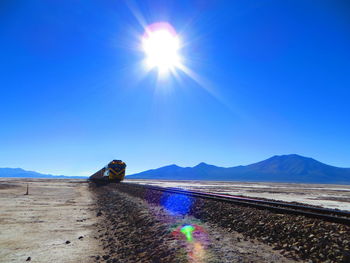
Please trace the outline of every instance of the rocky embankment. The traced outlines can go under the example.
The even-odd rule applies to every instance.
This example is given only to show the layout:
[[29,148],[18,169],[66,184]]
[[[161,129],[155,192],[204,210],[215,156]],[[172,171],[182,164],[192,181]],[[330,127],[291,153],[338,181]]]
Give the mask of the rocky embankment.
[[[311,262],[350,262],[350,227],[340,224],[325,222],[321,220],[308,218],[301,216],[278,214],[269,211],[229,204],[211,200],[197,199],[184,199],[182,204],[176,204],[183,207],[188,206],[188,201],[190,203],[187,215],[192,216],[200,220],[214,225],[231,233],[240,232],[245,237],[267,244],[285,256],[297,260],[303,260]],[[153,205],[164,205],[164,200],[169,199],[169,194],[147,189],[139,186],[125,185],[121,184],[116,186],[117,190],[142,199]]]
[[92,187],[96,197],[96,216],[99,217],[98,231],[95,238],[100,240],[104,251],[102,255],[95,255],[96,262],[107,262],[109,263],[122,262],[184,262],[184,256],[180,248],[176,243],[174,238],[169,234],[166,226],[154,219],[148,210],[141,201],[113,189],[114,184],[108,186]]
[[96,214],[98,218],[97,230],[95,237],[101,244],[101,253],[95,256],[96,262],[118,262],[129,263],[140,262],[144,263],[151,262],[173,262],[180,263],[184,262],[219,263],[242,262],[295,262],[285,257],[271,247],[234,231],[229,232],[224,228],[218,227],[208,222],[206,223],[186,213],[186,208],[195,200],[190,200],[181,196],[165,196],[161,197],[155,192],[147,192],[143,189],[130,187],[125,184],[98,186],[91,185],[91,189],[95,195],[96,203]]

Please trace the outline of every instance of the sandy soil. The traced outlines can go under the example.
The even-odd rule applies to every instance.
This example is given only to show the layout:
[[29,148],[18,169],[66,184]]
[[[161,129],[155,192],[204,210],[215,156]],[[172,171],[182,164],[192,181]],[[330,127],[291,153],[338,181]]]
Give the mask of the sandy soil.
[[[98,254],[98,250],[99,246],[93,237],[94,225],[96,221],[95,215],[92,209],[92,200],[90,192],[88,190],[88,184],[83,180],[56,180],[34,179],[12,179],[0,178],[0,262],[25,262],[30,256],[30,262],[94,262],[92,256]],[[29,195],[25,195],[27,182],[29,185]]]
[[[289,250],[300,249],[293,242],[302,239],[300,245],[301,249],[310,244],[311,249],[325,249],[317,243],[326,236],[332,239],[328,243],[339,247],[332,250],[335,256],[344,257],[338,250],[349,245],[343,236],[348,234],[348,230],[339,231],[335,228],[328,231],[324,230],[313,233],[309,225],[303,223],[297,240],[291,242],[288,234],[286,242],[279,237],[275,240],[269,230],[264,241],[266,229],[279,229],[283,226],[290,226],[289,221],[296,222],[287,219],[279,223],[274,219],[268,220],[268,216],[261,216],[255,211],[245,208],[237,214],[239,208],[227,207],[223,204],[216,204],[214,209],[211,203],[199,203],[191,208],[193,214],[180,218],[168,216],[165,209],[149,199],[160,200],[154,192],[152,196],[146,195],[123,184],[106,187],[99,198],[91,189],[85,180],[11,179],[0,178],[0,262],[88,262],[145,262],[145,255],[149,254],[150,259],[160,255],[154,253],[171,251],[161,258],[170,257],[179,262],[173,255],[174,251],[182,251],[190,256],[184,262],[288,262],[294,260],[283,257],[290,255]],[[182,185],[192,189],[224,192],[226,193],[237,192],[249,196],[264,194],[287,196],[299,195],[305,199],[326,196],[321,201],[329,201],[348,204],[347,200],[350,186],[330,186],[253,183],[201,182],[163,182],[155,181],[151,183],[174,187]],[[192,257],[198,253],[198,247],[185,246],[180,241],[174,248],[166,242],[166,236],[173,231],[174,226],[178,227],[189,224],[199,225],[206,233],[200,244],[206,260],[198,260]],[[321,233],[321,239],[313,238],[315,244],[310,243],[309,237],[317,235]],[[264,220],[263,229],[256,224],[260,220]],[[158,239],[157,248],[148,249]],[[274,245],[284,249],[281,250],[271,250]],[[25,195],[27,183],[29,186],[29,195]],[[338,201],[341,194],[346,201]],[[253,214],[261,219],[252,219]],[[274,234],[283,233],[284,228]],[[259,228],[259,232],[249,230]],[[339,236],[333,233],[344,233]],[[102,208],[102,216],[98,214]],[[251,221],[252,225],[247,224]]]
[[151,180],[129,180],[131,179],[125,181],[128,182],[155,185],[165,187],[177,187],[181,188],[208,192],[229,194],[232,195],[240,195],[250,197],[259,197],[290,202],[296,202],[336,209],[346,210],[350,210],[350,185],[337,185],[315,184],[305,184],[277,183],[227,182],[203,181],[173,181]]

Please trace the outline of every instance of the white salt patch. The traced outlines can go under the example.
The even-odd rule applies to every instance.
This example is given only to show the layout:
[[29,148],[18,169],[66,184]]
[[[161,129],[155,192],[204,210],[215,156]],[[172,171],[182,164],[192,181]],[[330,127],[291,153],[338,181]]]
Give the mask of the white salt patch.
[[125,180],[128,182],[142,184],[147,184],[156,186],[176,188],[181,188],[193,190],[207,191],[215,193],[220,193],[234,195],[241,195],[249,197],[273,199],[274,200],[281,200],[289,202],[297,202],[325,207],[325,208],[329,208],[345,210],[350,210],[350,185],[332,185],[310,184],[264,183],[252,183],[224,182],[202,181],[166,181],[144,180]]

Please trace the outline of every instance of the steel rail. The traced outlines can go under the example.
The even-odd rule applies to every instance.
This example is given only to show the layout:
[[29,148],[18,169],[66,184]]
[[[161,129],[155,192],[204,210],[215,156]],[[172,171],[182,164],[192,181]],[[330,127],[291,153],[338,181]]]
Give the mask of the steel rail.
[[258,199],[249,198],[219,194],[203,192],[173,188],[166,188],[157,186],[145,185],[144,184],[126,183],[124,181],[123,185],[124,184],[146,188],[152,190],[176,194],[181,194],[200,198],[207,199],[240,205],[252,207],[259,209],[265,209],[284,214],[302,215],[307,217],[320,219],[335,223],[339,223],[344,224],[350,226],[350,212],[325,208],[320,208],[303,205],[293,204],[275,201],[271,201]]

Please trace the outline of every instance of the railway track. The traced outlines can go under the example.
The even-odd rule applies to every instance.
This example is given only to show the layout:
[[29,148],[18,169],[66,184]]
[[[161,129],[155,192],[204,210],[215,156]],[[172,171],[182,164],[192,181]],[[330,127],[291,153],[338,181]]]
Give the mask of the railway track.
[[196,191],[187,190],[174,188],[167,188],[142,184],[127,183],[123,183],[131,186],[147,188],[147,189],[164,192],[175,194],[180,194],[198,198],[209,199],[224,202],[261,209],[269,210],[277,213],[298,215],[313,218],[321,219],[330,222],[334,223],[338,223],[350,226],[350,212],[325,208],[314,207],[305,205],[294,204],[276,201],[272,201],[228,195]]

